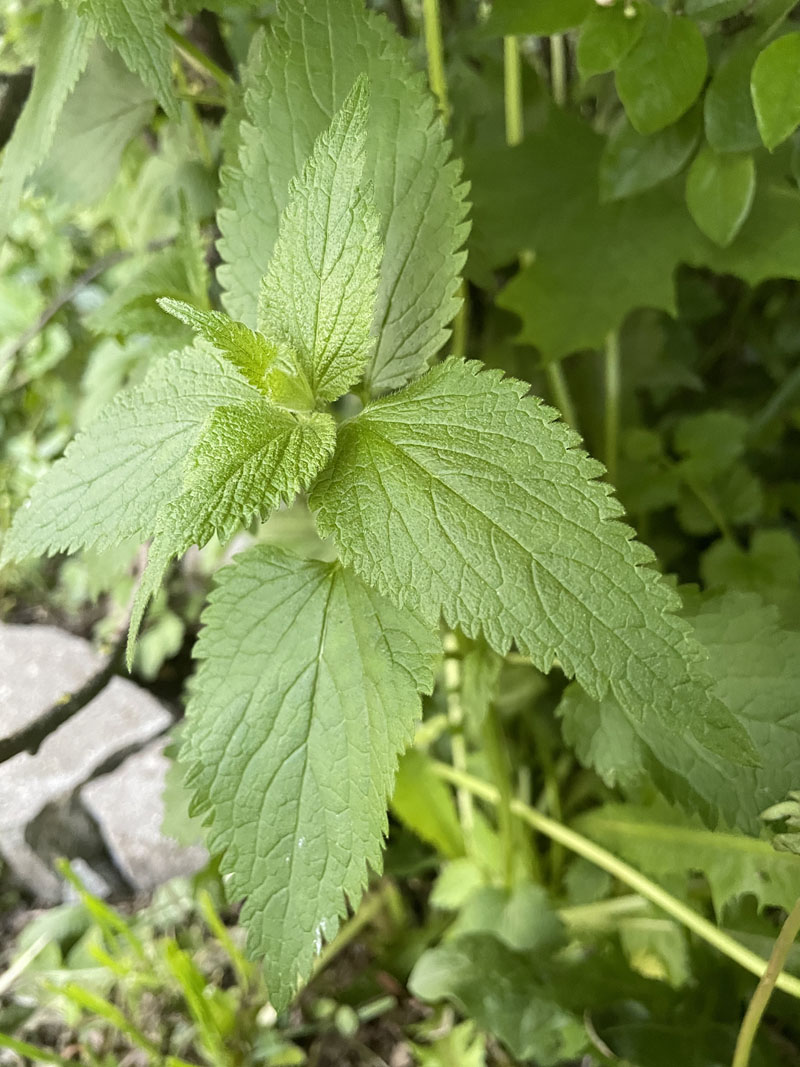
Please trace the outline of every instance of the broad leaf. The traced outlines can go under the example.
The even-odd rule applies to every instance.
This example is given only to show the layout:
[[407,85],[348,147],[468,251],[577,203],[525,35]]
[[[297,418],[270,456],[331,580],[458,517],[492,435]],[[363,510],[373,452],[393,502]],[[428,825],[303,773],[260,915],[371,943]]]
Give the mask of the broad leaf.
[[181,761],[189,768],[187,779],[195,794],[194,810],[207,812],[209,849],[220,853],[230,900],[246,899],[242,913],[252,951],[265,958],[271,1003],[281,1010],[310,971],[313,955],[335,934],[347,900],[356,907],[371,869],[380,870],[382,837],[387,828],[386,803],[391,792],[398,756],[411,740],[420,709],[419,691],[431,691],[439,636],[408,611],[397,609],[341,565],[302,560],[266,546],[255,546],[222,570],[206,611],[198,651],[201,664],[188,710]]
[[705,145],[694,160],[687,176],[686,199],[690,213],[700,229],[717,244],[724,247],[730,244],[743,225],[752,206],[756,187],[756,176],[754,159],[749,155],[720,154]]
[[640,134],[651,134],[673,123],[694,103],[701,91],[707,70],[707,54],[703,36],[695,24],[686,18],[666,14],[655,9],[648,12],[642,33],[620,63],[616,71],[616,83],[618,92],[632,125]]
[[118,175],[123,151],[131,140],[152,118],[155,106],[152,93],[137,76],[129,71],[119,57],[98,41],[93,47],[87,67],[64,106],[48,156],[35,176],[38,188],[64,201],[80,204],[93,203],[104,195]]
[[792,134],[800,122],[800,32],[786,34],[771,43],[760,53],[752,69],[751,86],[753,101],[758,127],[764,143],[771,151]]
[[800,243],[795,239],[800,197],[788,184],[760,180],[750,212],[738,235],[727,248],[720,248],[699,231],[686,210],[683,182],[670,181],[636,196],[609,203],[600,203],[597,174],[604,141],[578,118],[555,111],[543,131],[530,136],[516,149],[485,147],[474,152],[467,165],[475,203],[475,224],[470,258],[473,274],[484,279],[489,271],[509,265],[524,248],[535,252],[532,264],[519,272],[498,296],[499,305],[521,317],[520,341],[536,345],[548,360],[585,348],[602,347],[609,330],[617,328],[630,310],[637,307],[658,307],[675,314],[674,272],[681,262],[739,276],[753,286],[770,277],[800,278]]
[[491,645],[502,654],[515,642],[546,673],[557,662],[599,700],[608,691],[614,693],[629,716],[640,722],[652,708],[671,731],[688,730],[703,743],[736,757],[751,752],[746,733],[691,672],[702,653],[674,612],[679,601],[650,566],[652,555],[619,520],[622,510],[607,485],[597,480],[603,468],[577,448],[579,439],[536,398],[524,398],[529,386],[494,372],[481,373],[481,364],[450,359],[404,390],[373,404],[341,428],[335,456],[310,495],[322,535],[334,535],[343,560],[401,605],[407,601],[434,623],[442,613],[449,626],[460,625],[469,637],[483,632]]
[[648,808],[627,804],[605,806],[580,817],[574,825],[582,833],[605,846],[656,879],[672,879],[677,875],[687,876],[694,871],[702,871],[708,881],[716,914],[721,918],[726,905],[745,893],[754,894],[759,904],[791,909],[800,895],[800,857],[776,851],[768,841],[733,833],[707,829],[698,820],[685,817],[660,803]]
[[582,26],[577,45],[577,62],[579,73],[583,79],[614,70],[637,41],[644,27],[647,11],[620,3],[612,6],[596,6]]
[[720,152],[738,152],[751,151],[761,146],[761,140],[751,97],[750,76],[758,48],[750,41],[734,49],[723,58],[713,76],[704,96],[704,114],[706,138],[711,147]]
[[319,412],[296,414],[259,398],[246,403],[216,407],[185,462],[183,491],[160,510],[156,520],[156,534],[149,553],[147,570],[136,592],[128,636],[127,657],[130,668],[135,644],[147,604],[160,586],[171,560],[184,554],[193,544],[202,547],[216,534],[222,542],[228,541],[238,527],[249,524],[255,516],[263,519],[282,502],[290,502],[299,491],[309,486],[333,450],[336,426],[330,414]]
[[410,62],[405,46],[382,16],[365,12],[361,0],[317,0],[312,14],[301,0],[284,0],[269,35],[255,41],[245,73],[247,118],[242,125],[238,165],[225,171],[219,223],[222,234],[220,249],[224,263],[218,273],[225,289],[224,305],[233,316],[255,327],[260,281],[267,272],[278,235],[280,216],[288,201],[290,180],[298,174],[360,73],[369,76],[370,97],[365,174],[371,178],[384,246],[374,321],[375,347],[365,378],[375,392],[399,386],[418,373],[445,343],[449,326],[458,308],[459,275],[466,256],[460,251],[468,231],[460,164],[449,160],[450,148],[423,79]]
[[125,0],[124,4],[117,0],[62,0],[96,25],[109,47],[118,52],[130,70],[137,74],[152,91],[167,114],[172,118],[179,118],[179,104],[172,85],[171,69],[172,49],[166,34],[161,0]]
[[371,334],[382,251],[378,233],[379,221],[363,180],[368,110],[368,84],[361,75],[355,87],[317,142],[300,175],[290,183],[289,201],[281,217],[278,237],[268,271],[261,285],[258,327],[263,333],[293,346],[301,370],[316,397],[334,401],[361,378],[375,343]]
[[45,11],[42,22],[39,53],[30,95],[5,148],[0,166],[0,242],[4,238],[18,205],[26,181],[46,156],[53,139],[64,104],[87,62],[92,34],[90,23],[52,3]]
[[513,35],[524,34],[547,35],[563,32],[579,25],[593,10],[595,0],[493,0],[491,13],[484,32],[495,35]]
[[700,115],[695,108],[676,123],[648,137],[642,136],[623,117],[610,134],[600,161],[599,186],[601,198],[606,201],[632,196],[655,186],[681,171],[694,151],[700,136]]
[[693,618],[697,636],[709,653],[708,668],[714,680],[714,691],[748,731],[761,761],[761,767],[743,767],[715,757],[701,748],[691,736],[667,732],[651,710],[639,724],[623,718],[618,702],[607,699],[597,706],[571,686],[560,707],[568,740],[577,745],[580,758],[593,766],[609,784],[617,783],[634,793],[645,783],[653,783],[672,800],[690,811],[698,811],[711,826],[723,823],[756,834],[760,828],[759,814],[786,794],[800,779],[800,747],[797,742],[800,721],[797,694],[800,683],[800,634],[780,627],[777,609],[765,606],[751,594],[734,593],[710,598]]
[[425,1001],[452,1000],[482,1027],[495,1034],[518,1059],[531,1060],[546,1067],[577,1058],[587,1047],[586,1032],[578,1017],[560,1006],[546,970],[541,961],[542,953],[527,955],[514,951],[491,935],[475,933],[428,950],[418,959],[409,981],[409,987],[414,995]]
[[29,555],[71,551],[92,546],[100,549],[137,537],[144,541],[154,534],[159,510],[181,492],[183,463],[215,407],[249,401],[256,395],[224,360],[215,353],[199,345],[158,362],[138,387],[119,394],[73,442],[34,488],[29,502],[18,511],[3,548],[4,558],[23,558]]

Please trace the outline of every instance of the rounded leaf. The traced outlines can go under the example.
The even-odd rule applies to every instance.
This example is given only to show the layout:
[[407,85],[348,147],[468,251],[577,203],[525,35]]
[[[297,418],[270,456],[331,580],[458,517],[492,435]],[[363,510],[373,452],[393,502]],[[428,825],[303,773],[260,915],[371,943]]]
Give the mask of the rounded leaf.
[[526,34],[547,35],[563,32],[579,25],[594,9],[594,0],[494,0],[490,16],[486,23],[485,29],[486,33],[495,36]]
[[750,155],[719,154],[706,145],[694,160],[687,177],[686,199],[690,214],[702,232],[717,244],[724,247],[731,243],[749,214],[756,188],[756,177],[754,161]]
[[698,97],[705,79],[708,61],[704,38],[696,25],[688,19],[653,10],[648,17],[641,35],[616,70],[616,83],[618,92],[632,125],[641,134],[654,133],[673,123],[685,113]]
[[597,7],[583,24],[577,46],[577,67],[582,79],[614,70],[637,41],[643,30],[647,11],[619,4],[611,7]]
[[720,152],[744,152],[753,150],[762,144],[750,91],[750,78],[757,50],[752,44],[731,51],[719,65],[706,92],[704,100],[704,116],[706,137],[711,147]]
[[753,66],[751,84],[752,98],[759,131],[766,147],[772,150],[789,137],[800,123],[800,32],[786,34],[771,43],[760,53]]
[[629,197],[657,185],[678,173],[688,161],[698,141],[700,133],[700,120],[699,109],[693,109],[677,123],[647,137],[637,133],[624,118],[611,132],[600,161],[599,182],[601,200],[608,201]]

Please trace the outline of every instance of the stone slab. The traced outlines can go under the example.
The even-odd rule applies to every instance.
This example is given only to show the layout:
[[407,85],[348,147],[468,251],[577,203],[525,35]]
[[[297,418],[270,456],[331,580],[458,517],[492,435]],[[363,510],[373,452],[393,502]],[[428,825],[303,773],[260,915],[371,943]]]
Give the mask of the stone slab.
[[208,861],[207,851],[199,846],[183,847],[162,833],[163,805],[162,798],[165,776],[169,762],[162,752],[167,741],[159,739],[130,757],[113,772],[96,778],[81,789],[81,800],[99,825],[109,852],[130,884],[141,890],[151,890],[173,877],[190,875],[203,868]]

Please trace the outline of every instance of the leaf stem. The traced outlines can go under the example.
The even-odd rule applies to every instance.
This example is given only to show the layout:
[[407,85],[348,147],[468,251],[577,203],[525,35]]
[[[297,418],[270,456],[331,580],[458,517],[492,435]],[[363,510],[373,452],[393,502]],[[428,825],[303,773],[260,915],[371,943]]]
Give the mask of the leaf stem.
[[762,975],[745,1013],[738,1035],[732,1063],[732,1067],[745,1067],[749,1064],[752,1047],[759,1025],[792,946],[800,930],[800,900],[798,900],[787,917],[776,940],[766,969]]
[[524,128],[519,42],[516,36],[505,36],[504,41],[504,92],[505,114],[506,144],[510,146],[518,145],[523,140]]
[[551,82],[553,101],[559,107],[564,107],[567,102],[567,65],[566,44],[563,34],[555,34],[550,37]]
[[[446,634],[444,642],[446,656],[443,667],[446,696],[448,721],[451,734],[451,746],[453,765],[458,772],[466,774],[467,760],[467,749],[463,730],[464,724],[463,707],[461,701],[462,661],[449,654],[457,648],[457,641],[454,634]],[[473,850],[474,826],[474,811],[472,795],[468,788],[457,787],[456,800],[467,855],[471,855]]]
[[439,0],[423,0],[422,8],[424,35],[427,55],[428,76],[431,90],[437,98],[444,123],[448,123],[451,116],[445,73]]
[[560,361],[547,361],[544,366],[545,372],[554,403],[569,426],[578,432],[577,414],[567,380],[564,374]]
[[226,90],[232,86],[233,80],[229,74],[204,53],[186,37],[167,23],[165,30],[166,34],[184,55],[189,63],[202,73],[208,75],[222,88]]
[[619,336],[617,330],[611,330],[606,337],[605,351],[605,460],[609,481],[616,485],[617,477],[620,415],[620,398],[621,376]]
[[[759,978],[764,975],[768,967],[768,962],[744,946],[631,866],[584,836],[515,799],[511,803],[511,811],[537,831],[562,844],[568,849],[604,870],[667,913],[707,943]],[[464,772],[437,761],[432,761],[432,768],[437,775],[459,788],[465,790],[493,805],[500,804],[499,792],[487,783]],[[800,1000],[800,979],[781,971],[774,983],[776,987]]]

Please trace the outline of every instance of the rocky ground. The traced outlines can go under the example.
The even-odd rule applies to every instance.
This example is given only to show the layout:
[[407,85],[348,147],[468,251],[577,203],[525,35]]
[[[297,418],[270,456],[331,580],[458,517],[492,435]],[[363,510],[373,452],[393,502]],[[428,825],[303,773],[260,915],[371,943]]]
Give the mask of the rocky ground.
[[[23,751],[0,763],[0,855],[10,876],[36,904],[51,904],[67,898],[70,890],[54,869],[54,859],[65,855],[93,893],[105,896],[148,890],[176,875],[193,873],[206,862],[205,852],[197,846],[183,847],[161,832],[163,782],[168,763],[162,752],[174,720],[171,712],[145,690],[125,678],[112,675],[89,703],[42,740],[37,751]],[[104,658],[85,640],[48,625],[0,625],[0,750],[23,731],[43,721],[94,678],[103,679]]]

